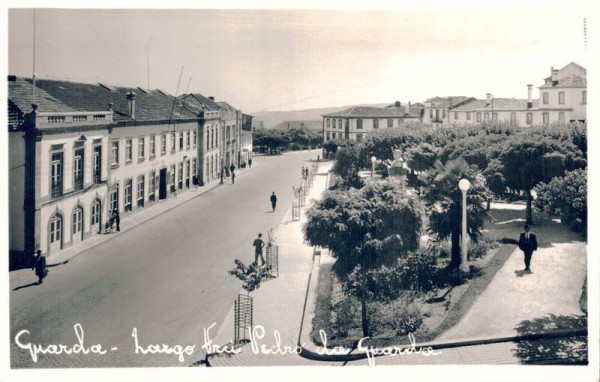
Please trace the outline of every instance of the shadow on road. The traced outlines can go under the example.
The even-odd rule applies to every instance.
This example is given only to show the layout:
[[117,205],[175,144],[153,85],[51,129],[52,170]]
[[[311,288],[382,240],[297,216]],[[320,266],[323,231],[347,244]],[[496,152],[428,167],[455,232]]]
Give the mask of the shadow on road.
[[28,284],[17,287],[12,290],[14,291],[25,288],[36,285],[40,285],[39,282],[35,281],[37,282],[35,282]]
[[[583,315],[579,316],[575,315],[563,316],[550,315],[545,317],[522,321],[516,328],[519,335],[528,335],[538,333],[548,333],[548,338],[525,340],[516,343],[515,355],[522,364],[546,364],[563,365],[588,364],[588,342],[586,329],[587,327],[587,316]],[[555,336],[552,333],[573,331],[573,335]]]

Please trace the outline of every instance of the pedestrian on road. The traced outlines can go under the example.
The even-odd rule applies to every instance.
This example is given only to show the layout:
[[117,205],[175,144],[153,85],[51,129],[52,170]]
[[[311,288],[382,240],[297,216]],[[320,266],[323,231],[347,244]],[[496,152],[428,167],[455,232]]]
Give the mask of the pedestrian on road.
[[276,208],[277,201],[277,197],[273,191],[271,197],[270,195],[270,200],[272,207],[272,211],[275,212]]
[[520,233],[519,244],[519,249],[523,251],[524,255],[524,259],[525,267],[524,271],[531,272],[530,267],[531,260],[533,252],[537,250],[538,246],[536,234],[530,231],[530,226],[526,223],[524,227],[524,232]]
[[235,182],[235,173],[233,172],[232,171],[231,176],[232,184],[236,183]]
[[320,155],[318,155],[317,158],[317,162],[320,162]]
[[38,284],[41,284],[43,282],[43,278],[46,277],[46,276],[48,272],[46,266],[46,261],[45,257],[41,255],[41,250],[37,249],[36,252],[34,259],[34,263],[35,273],[38,277]]
[[231,174],[233,174],[235,169],[236,168],[234,164],[232,163],[229,169],[230,169]]
[[249,168],[251,168],[252,164],[252,159],[249,159],[248,162]]
[[262,252],[263,248],[265,245],[263,240],[262,239],[262,233],[258,233],[258,237],[254,240],[253,245],[255,248],[255,260],[254,264],[258,266],[258,262],[259,256],[264,266],[265,262]]
[[220,175],[220,184],[224,184],[224,169],[222,169]]
[[302,178],[305,179],[306,179],[307,175],[306,169],[303,165],[302,170]]
[[120,229],[120,216],[117,208],[116,207],[113,211],[112,218],[114,222],[115,224],[116,222],[116,229],[119,233]]

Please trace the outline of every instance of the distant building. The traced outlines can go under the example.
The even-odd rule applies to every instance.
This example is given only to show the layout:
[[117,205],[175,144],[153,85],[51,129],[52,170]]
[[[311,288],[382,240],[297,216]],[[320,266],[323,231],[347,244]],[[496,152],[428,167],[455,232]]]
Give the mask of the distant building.
[[242,112],[226,102],[217,102],[221,112],[221,122],[224,128],[223,143],[222,167],[229,168],[232,164],[237,167],[239,167],[241,157],[240,144],[240,136],[242,124]]
[[324,134],[324,142],[337,139],[345,140],[360,141],[366,138],[370,132],[378,129],[393,128],[400,128],[408,121],[421,121],[421,111],[406,104],[405,106],[383,108],[362,106],[352,107],[341,111],[323,115],[322,127]]
[[449,110],[472,101],[476,99],[475,98],[463,96],[451,96],[449,97],[435,97],[427,99],[424,103],[424,107],[423,122],[430,124],[449,124]]
[[551,67],[551,76],[544,79],[544,84],[538,87],[539,91],[539,97],[534,100],[532,92],[533,85],[528,85],[528,99],[502,98],[495,98],[489,92],[485,99],[470,99],[468,103],[463,102],[448,108],[445,122],[452,124],[473,124],[492,121],[504,122],[517,126],[530,126],[555,122],[586,122],[587,90],[586,69],[572,62],[559,70]]
[[299,129],[306,129],[320,132],[322,129],[322,121],[318,120],[314,121],[295,120],[293,121],[282,121],[272,128],[275,129],[280,130]]
[[253,116],[248,114],[244,114],[243,112],[242,117],[242,130],[247,131],[252,131]]

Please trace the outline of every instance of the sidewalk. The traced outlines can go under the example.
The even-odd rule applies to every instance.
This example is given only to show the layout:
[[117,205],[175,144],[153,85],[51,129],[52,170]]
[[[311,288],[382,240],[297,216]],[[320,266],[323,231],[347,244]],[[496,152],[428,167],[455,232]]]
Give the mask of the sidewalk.
[[[276,242],[279,246],[279,277],[264,282],[258,290],[252,292],[254,304],[254,327],[260,326],[264,327],[264,338],[258,340],[254,345],[264,346],[266,350],[279,348],[285,352],[285,346],[295,350],[299,337],[309,281],[312,289],[317,281],[313,271],[319,257],[313,262],[314,248],[304,243],[302,228],[306,221],[306,211],[315,200],[325,191],[332,162],[325,162],[320,165],[304,207],[301,208],[301,217],[299,221],[292,221],[292,212],[290,207],[276,232]],[[301,357],[294,352],[287,351],[285,355],[279,354],[266,355],[262,350],[255,351],[250,343],[241,347],[239,354],[229,356],[225,355],[209,357],[210,366],[236,366],[249,365],[253,366],[282,365],[327,365],[327,362],[317,362]],[[214,338],[214,343],[222,346],[231,343],[234,338],[234,315],[232,302],[232,308]],[[312,329],[306,326],[307,318],[301,332],[306,333]],[[314,305],[309,301],[306,305],[306,309],[314,309]],[[279,341],[275,338],[279,335]]]
[[[88,250],[102,244],[143,223],[194,198],[212,190],[220,185],[220,177],[202,186],[197,187],[193,186],[188,190],[177,191],[176,195],[157,202],[140,210],[121,216],[120,228],[120,232],[113,231],[108,234],[99,234],[91,237],[54,255],[47,257],[47,261],[48,267],[58,266],[66,263],[70,260],[83,254]],[[31,268],[26,268],[9,272],[9,281],[11,290],[16,286],[33,278]],[[251,168],[236,169],[237,176],[241,176],[251,170]],[[230,182],[230,178],[226,178],[225,183]],[[253,168],[257,168],[256,164]]]

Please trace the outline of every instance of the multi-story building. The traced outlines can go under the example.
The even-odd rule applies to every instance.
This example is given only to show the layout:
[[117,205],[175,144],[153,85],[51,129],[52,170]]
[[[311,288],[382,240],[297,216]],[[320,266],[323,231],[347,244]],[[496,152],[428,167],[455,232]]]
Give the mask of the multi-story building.
[[457,124],[473,124],[492,121],[499,121],[518,126],[530,126],[555,122],[586,122],[587,89],[586,70],[582,67],[572,62],[559,70],[551,67],[551,76],[544,79],[544,84],[539,87],[539,95],[537,99],[533,98],[532,89],[534,85],[528,85],[528,99],[502,98],[495,98],[489,92],[485,99],[469,99],[469,102],[463,103],[449,107],[444,123]]
[[240,135],[242,124],[242,112],[236,109],[226,102],[217,102],[221,113],[221,122],[223,126],[223,145],[222,166],[226,168],[233,164],[238,168],[241,161],[240,140]]
[[383,108],[363,106],[356,106],[340,111],[323,115],[322,125],[324,142],[337,139],[344,140],[360,141],[366,138],[370,132],[378,129],[393,128],[400,128],[404,126],[407,121],[421,121],[421,111],[414,108],[409,104],[403,106],[399,104],[397,107],[387,108]]
[[449,110],[475,100],[475,98],[463,96],[451,96],[447,97],[435,97],[425,100],[424,105],[423,122],[430,124],[447,124],[449,120]]
[[32,79],[9,76],[10,204],[10,241],[11,259],[27,258],[38,248],[51,255],[103,231],[113,209],[117,209],[123,218],[130,214],[192,187],[196,181],[200,185],[219,177],[220,165],[221,116],[218,105],[196,95],[184,99],[174,97],[162,91],[60,81],[37,79],[34,87]]

